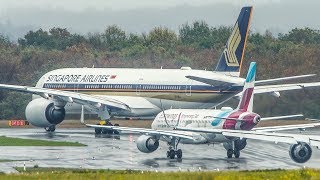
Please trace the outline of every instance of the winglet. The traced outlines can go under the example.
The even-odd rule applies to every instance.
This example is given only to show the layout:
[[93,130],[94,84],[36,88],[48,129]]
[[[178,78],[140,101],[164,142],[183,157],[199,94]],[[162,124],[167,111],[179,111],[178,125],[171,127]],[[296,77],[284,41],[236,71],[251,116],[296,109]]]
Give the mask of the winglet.
[[251,62],[250,64],[249,71],[248,71],[244,86],[242,93],[242,96],[237,109],[238,109],[242,111],[248,111],[252,112],[253,108],[253,103],[254,87],[256,72],[256,62]]

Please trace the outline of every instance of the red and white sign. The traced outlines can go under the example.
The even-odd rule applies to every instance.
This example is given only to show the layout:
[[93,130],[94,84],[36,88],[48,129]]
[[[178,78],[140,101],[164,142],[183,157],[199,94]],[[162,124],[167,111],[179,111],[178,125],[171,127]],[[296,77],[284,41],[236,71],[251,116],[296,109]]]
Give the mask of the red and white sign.
[[10,120],[9,122],[9,126],[22,126],[29,125],[29,123],[27,121],[23,120]]

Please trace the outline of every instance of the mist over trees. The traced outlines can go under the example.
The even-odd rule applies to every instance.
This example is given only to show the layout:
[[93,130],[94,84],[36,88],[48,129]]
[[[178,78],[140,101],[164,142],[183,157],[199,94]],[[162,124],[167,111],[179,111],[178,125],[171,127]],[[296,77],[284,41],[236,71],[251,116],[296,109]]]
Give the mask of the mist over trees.
[[[189,66],[195,69],[213,70],[218,60],[232,28],[224,26],[216,27],[210,27],[205,21],[194,21],[196,22],[181,25],[177,32],[166,27],[155,27],[147,33],[127,33],[117,25],[108,26],[103,32],[84,35],[75,34],[70,32],[66,28],[54,27],[47,31],[42,29],[27,32],[23,37],[19,38],[17,43],[12,42],[8,37],[0,36],[0,83],[26,85],[35,85],[39,78],[48,71],[59,68],[74,67],[122,67],[145,68],[179,68],[183,66]],[[263,79],[305,74],[320,74],[320,31],[308,28],[294,28],[287,33],[274,35],[268,31],[262,34],[258,33],[250,33],[245,54],[242,75],[245,76],[250,61],[256,61],[258,65],[257,79]],[[256,95],[255,100],[255,111],[264,115],[273,115],[303,113],[308,117],[320,118],[320,92],[318,88],[301,91],[283,93],[280,99],[264,95]],[[25,107],[32,96],[16,92],[0,90],[0,119],[23,118]],[[303,81],[319,81],[319,76],[309,79],[303,79]],[[231,105],[237,102],[230,101]]]

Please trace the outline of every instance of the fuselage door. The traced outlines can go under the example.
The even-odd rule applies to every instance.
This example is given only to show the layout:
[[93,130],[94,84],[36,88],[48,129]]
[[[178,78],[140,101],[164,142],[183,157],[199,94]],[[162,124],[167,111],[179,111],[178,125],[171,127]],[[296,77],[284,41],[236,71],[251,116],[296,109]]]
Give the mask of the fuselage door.
[[136,95],[140,96],[141,91],[142,87],[143,78],[141,77],[140,77],[136,85]]
[[73,88],[74,86],[74,92],[78,92],[79,86],[78,82],[77,84],[74,84]]
[[190,79],[186,82],[188,83],[185,85],[185,92],[186,96],[191,96],[192,94],[192,81],[194,81]]

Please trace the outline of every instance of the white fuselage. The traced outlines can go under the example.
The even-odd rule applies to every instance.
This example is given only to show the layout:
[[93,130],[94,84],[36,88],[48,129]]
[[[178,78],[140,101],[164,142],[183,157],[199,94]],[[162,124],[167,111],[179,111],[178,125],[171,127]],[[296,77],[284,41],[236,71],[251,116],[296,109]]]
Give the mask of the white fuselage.
[[[119,68],[67,68],[65,69],[58,69],[47,73],[41,77],[36,86],[47,88],[72,91],[115,99],[127,104],[132,109],[132,113],[124,112],[112,112],[114,116],[154,116],[161,111],[161,104],[164,109],[175,108],[207,108],[215,106],[217,104],[242,91],[244,79],[217,72],[200,70],[183,69],[141,69]],[[204,77],[208,79],[218,79],[221,81],[232,81],[234,85],[230,87],[226,87],[222,85],[213,86],[187,78],[186,76],[197,76]],[[69,103],[66,105],[67,113],[79,113],[80,109],[78,105]],[[160,98],[162,101],[160,104]]]
[[[224,126],[225,119],[221,119],[216,117],[224,117],[228,115],[233,112],[232,108],[222,108],[221,110],[205,109],[175,109],[165,110],[164,112],[158,114],[151,125],[152,129],[159,130],[173,130],[174,127],[195,128],[223,129],[223,124]],[[193,132],[189,133],[195,138],[192,140],[182,139],[182,143],[198,144],[207,143],[218,143],[227,142],[231,140],[220,134],[199,133]]]

